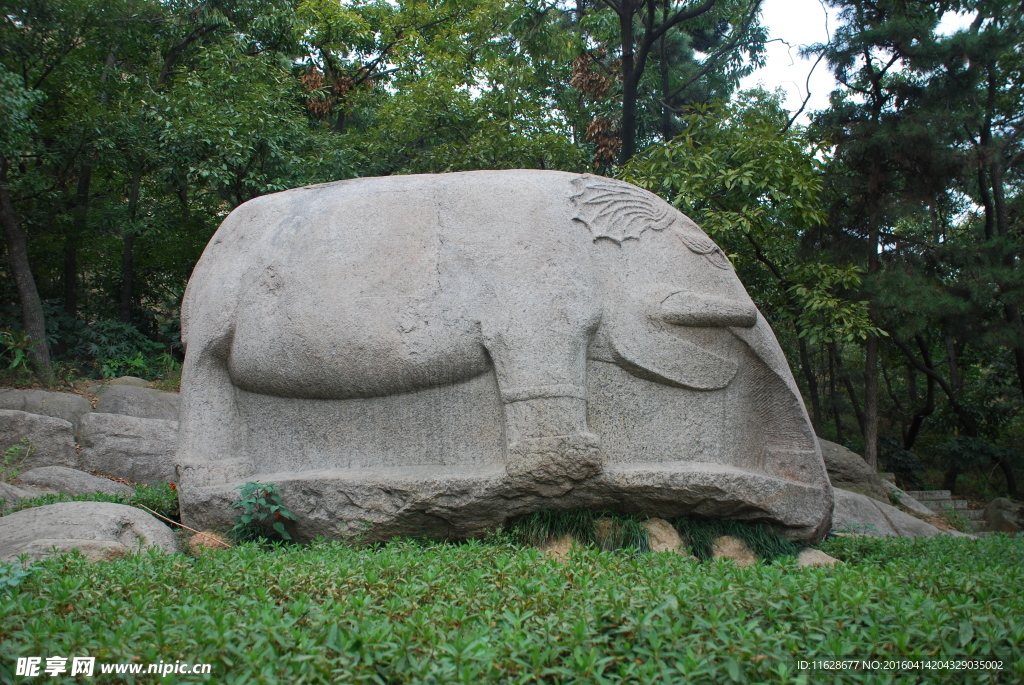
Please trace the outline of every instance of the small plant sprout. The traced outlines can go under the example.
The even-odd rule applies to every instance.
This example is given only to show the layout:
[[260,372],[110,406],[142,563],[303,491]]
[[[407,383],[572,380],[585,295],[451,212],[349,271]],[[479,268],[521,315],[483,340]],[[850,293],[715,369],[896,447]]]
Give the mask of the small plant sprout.
[[9,447],[3,454],[2,461],[0,461],[0,482],[9,482],[18,477],[25,462],[31,454],[35,452],[35,448],[27,438],[23,438],[20,442]]
[[232,503],[233,507],[242,511],[229,532],[232,537],[239,541],[270,539],[292,540],[291,536],[285,529],[284,520],[296,520],[295,515],[285,506],[279,489],[275,485],[256,482],[249,482],[238,488],[240,495],[239,499]]

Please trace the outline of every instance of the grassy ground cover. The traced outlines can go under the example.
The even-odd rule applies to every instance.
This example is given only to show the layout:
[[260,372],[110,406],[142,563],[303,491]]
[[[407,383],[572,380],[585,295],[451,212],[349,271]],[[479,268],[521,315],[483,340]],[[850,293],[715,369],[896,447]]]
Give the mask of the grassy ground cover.
[[[831,568],[798,568],[790,557],[744,569],[727,562],[701,563],[675,555],[577,550],[563,563],[506,541],[457,545],[397,541],[371,550],[334,543],[264,548],[251,544],[198,556],[143,554],[107,563],[91,563],[71,554],[34,564],[31,574],[15,587],[0,590],[0,664],[12,670],[16,656],[91,655],[101,662],[211,662],[213,682],[309,683],[752,682],[1020,682],[1024,675],[1024,539],[995,536],[980,540],[840,538],[826,541],[821,548],[847,563]],[[837,657],[1002,659],[1004,671],[915,671],[827,672],[798,669],[798,661]],[[118,676],[130,682],[191,682],[182,676]]]

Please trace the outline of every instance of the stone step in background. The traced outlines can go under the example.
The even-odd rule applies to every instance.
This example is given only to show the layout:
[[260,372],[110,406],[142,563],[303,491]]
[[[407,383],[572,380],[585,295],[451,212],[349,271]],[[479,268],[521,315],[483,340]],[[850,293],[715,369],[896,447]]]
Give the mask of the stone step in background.
[[908,495],[922,502],[933,500],[946,500],[951,499],[952,495],[951,490],[930,490],[928,491],[907,491]]
[[952,510],[957,514],[967,519],[973,523],[976,532],[984,532],[986,524],[983,518],[984,510],[976,509],[970,509],[966,500],[952,499],[952,493],[948,490],[932,490],[930,491],[908,491],[907,494],[938,514],[945,514],[947,510]]

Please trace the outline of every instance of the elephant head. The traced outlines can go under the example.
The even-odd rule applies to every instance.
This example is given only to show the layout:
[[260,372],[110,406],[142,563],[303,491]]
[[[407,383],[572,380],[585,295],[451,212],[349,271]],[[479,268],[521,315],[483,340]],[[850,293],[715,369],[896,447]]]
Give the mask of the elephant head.
[[[666,384],[700,390],[716,390],[727,386],[738,370],[736,363],[719,352],[732,336],[731,330],[768,328],[735,273],[726,255],[693,221],[656,196],[633,185],[601,177],[586,175],[574,179],[574,220],[589,228],[599,260],[603,263],[606,308],[597,342],[591,351],[591,358],[614,362],[638,376]],[[652,274],[673,274],[672,282],[652,281]]]

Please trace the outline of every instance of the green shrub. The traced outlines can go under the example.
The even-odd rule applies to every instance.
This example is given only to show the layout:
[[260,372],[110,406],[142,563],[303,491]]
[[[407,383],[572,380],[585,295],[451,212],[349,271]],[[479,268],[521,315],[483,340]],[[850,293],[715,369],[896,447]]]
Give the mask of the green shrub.
[[145,485],[137,485],[133,494],[125,503],[135,506],[143,505],[168,518],[176,519],[179,514],[178,494],[175,488],[169,484],[158,484],[153,486]]
[[279,490],[276,485],[256,482],[249,482],[237,488],[240,492],[240,498],[231,504],[241,511],[229,533],[232,538],[238,542],[276,539],[288,541],[293,539],[284,526],[284,520],[295,520],[295,516],[284,504]]
[[[1019,683],[1024,676],[1024,540],[998,535],[978,540],[955,538],[835,538],[820,547],[845,563],[832,567],[800,568],[790,560],[768,565],[701,564],[675,554],[624,554],[585,548],[558,562],[531,548],[476,542],[458,545],[400,540],[372,548],[333,543],[275,546],[244,544],[230,551],[193,557],[147,553],[99,564],[69,555],[47,559],[0,600],[0,664],[13,664],[17,656],[90,654],[101,663],[183,661],[213,664],[209,682],[321,683],[958,683]],[[1003,660],[1003,671],[799,671],[797,661],[834,658],[923,659],[970,658]],[[165,682],[193,682],[171,675]]]

